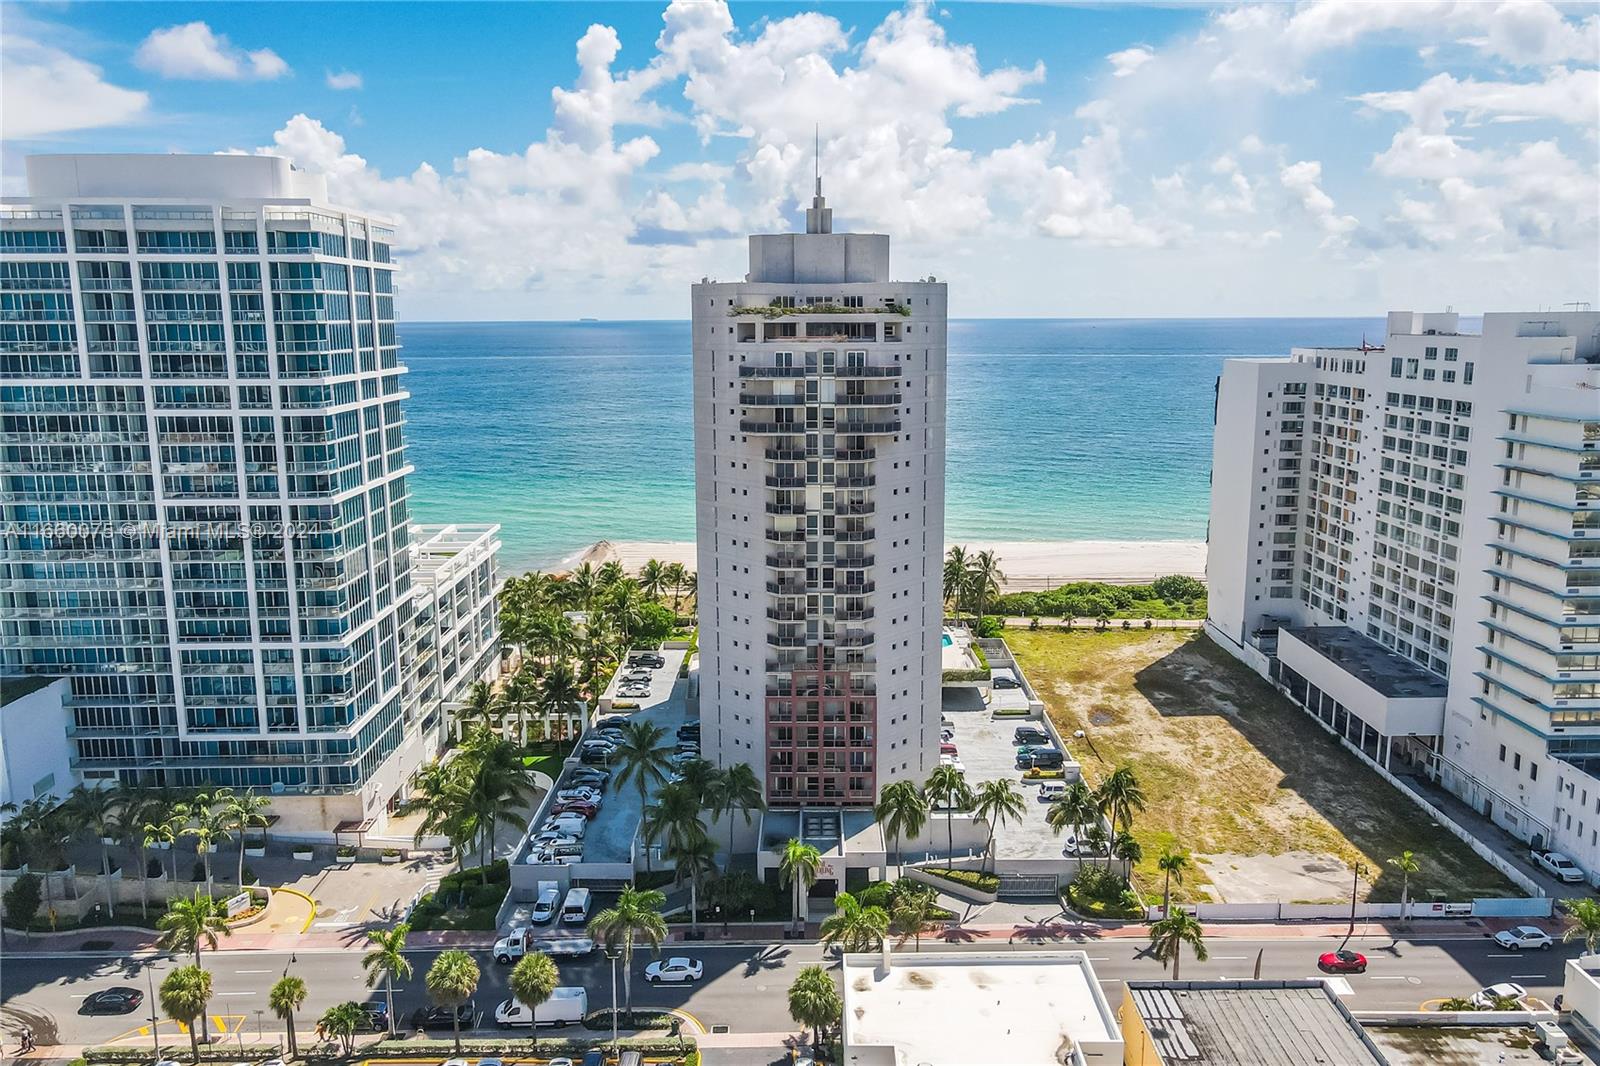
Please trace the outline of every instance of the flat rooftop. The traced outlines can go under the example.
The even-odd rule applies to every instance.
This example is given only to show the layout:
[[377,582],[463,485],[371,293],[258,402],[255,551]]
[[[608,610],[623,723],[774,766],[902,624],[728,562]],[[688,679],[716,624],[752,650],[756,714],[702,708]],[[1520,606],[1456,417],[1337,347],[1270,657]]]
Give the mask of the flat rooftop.
[[499,524],[464,524],[428,525],[413,523],[411,527],[411,554],[414,580],[431,580],[443,574],[449,574],[457,568],[474,566],[486,552],[498,549]]
[[[1126,1010],[1136,1011],[1150,1040],[1166,1063],[1190,1066],[1306,1066],[1317,1062],[1326,1066],[1387,1066],[1388,1061],[1323,981],[1128,982]],[[1144,1039],[1129,1031],[1128,1040]]]
[[1447,690],[1446,682],[1413,662],[1385,648],[1375,641],[1347,627],[1339,626],[1291,627],[1279,631],[1291,635],[1371,688],[1389,698],[1444,698]]
[[31,675],[13,675],[0,678],[0,706],[5,706],[47,686],[59,679],[55,676]]
[[936,1066],[1060,1066],[1065,1047],[1095,1045],[1120,1052],[1121,1035],[1086,955],[1079,951],[1011,953],[894,953],[886,973],[880,954],[851,954],[843,958],[845,1063],[865,1064],[887,1061],[877,1049],[892,1048],[895,1062]]

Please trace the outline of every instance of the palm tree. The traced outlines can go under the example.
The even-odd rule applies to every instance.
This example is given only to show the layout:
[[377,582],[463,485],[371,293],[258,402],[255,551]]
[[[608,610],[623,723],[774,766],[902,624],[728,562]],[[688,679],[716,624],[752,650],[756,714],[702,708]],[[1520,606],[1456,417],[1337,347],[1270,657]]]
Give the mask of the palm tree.
[[570,664],[563,659],[553,663],[540,680],[536,705],[544,721],[544,736],[547,741],[553,737],[552,720],[559,720],[564,724],[572,719],[573,709],[582,699],[582,690]]
[[1387,864],[1398,870],[1402,876],[1401,907],[1401,921],[1409,921],[1409,877],[1420,872],[1420,863],[1411,850],[1403,850],[1400,854],[1387,859]]
[[793,888],[793,911],[796,930],[803,931],[801,914],[805,893],[816,881],[821,864],[821,855],[816,847],[797,839],[790,839],[786,844],[780,858],[779,868],[781,881]]
[[821,922],[821,940],[826,945],[839,947],[842,952],[857,952],[871,950],[881,945],[889,924],[889,916],[883,908],[878,906],[864,906],[849,892],[841,892],[835,898],[835,912]]
[[605,563],[597,570],[596,578],[601,590],[608,590],[622,582],[627,578],[620,561],[613,560]]
[[977,618],[981,621],[986,603],[991,596],[999,596],[999,584],[1005,580],[1005,575],[999,570],[999,561],[992,551],[985,550],[978,553],[971,562],[969,569],[970,590],[977,603]]
[[666,566],[658,560],[652,559],[647,561],[641,570],[638,579],[639,588],[652,600],[660,600],[662,591],[670,584],[666,571]]
[[1132,868],[1143,859],[1142,846],[1131,833],[1119,832],[1111,842],[1110,856],[1126,863],[1124,882],[1131,883]]
[[1026,806],[1022,796],[1013,783],[1005,779],[996,779],[980,783],[973,797],[973,813],[984,820],[989,826],[985,852],[985,867],[993,852],[996,828],[1007,824],[1013,819],[1022,819],[1026,812]]
[[1186,944],[1192,947],[1197,961],[1204,962],[1208,957],[1201,924],[1197,918],[1187,912],[1180,910],[1165,915],[1151,925],[1149,931],[1152,952],[1159,961],[1172,964],[1172,980],[1179,981],[1179,966],[1182,947]]
[[365,1021],[365,1013],[360,1006],[353,1001],[347,1001],[329,1008],[319,1020],[319,1024],[326,1033],[339,1039],[344,1051],[345,1057],[349,1057],[353,1052],[355,1034]]
[[197,853],[202,861],[208,895],[213,891],[213,876],[211,856],[220,844],[231,839],[230,826],[224,814],[224,805],[232,800],[232,789],[220,788],[209,794],[201,793],[196,795],[191,802],[179,805],[177,809],[187,822],[181,834],[195,837]]
[[1175,851],[1168,847],[1157,859],[1157,869],[1165,875],[1162,912],[1164,916],[1170,913],[1171,895],[1171,886],[1174,881],[1181,885],[1186,872],[1190,865],[1190,858],[1186,852]]
[[[632,782],[638,794],[641,808],[645,806],[650,789],[666,780],[670,766],[670,750],[664,745],[665,728],[646,721],[634,719],[628,722],[623,728],[622,740],[613,757],[619,766],[615,781],[618,786]],[[646,851],[647,870],[651,867],[648,847]]]
[[187,817],[183,812],[183,804],[170,800],[162,803],[153,810],[150,820],[143,827],[145,848],[161,846],[168,850],[171,857],[171,877],[174,888],[177,881],[177,865],[176,842],[187,822]]
[[538,705],[541,687],[539,680],[530,666],[525,665],[507,680],[502,693],[501,706],[515,711],[517,723],[516,743],[522,748],[528,744],[528,719],[529,709]]
[[1146,796],[1131,766],[1121,765],[1109,775],[1097,791],[1096,795],[1111,820],[1111,829],[1113,833],[1119,826],[1124,830],[1131,830],[1132,814],[1134,810],[1144,811]]
[[50,886],[50,874],[60,866],[64,856],[68,833],[63,821],[65,812],[56,806],[52,798],[36,798],[21,804],[7,823],[7,827],[25,855],[29,864],[38,866],[43,888],[44,903],[48,911],[53,911]]
[[456,1054],[460,1055],[461,1049],[459,1007],[470,999],[476,990],[480,975],[479,966],[466,951],[452,949],[442,952],[429,968],[425,981],[429,997],[437,1004],[451,1009]]
[[620,945],[624,983],[624,1002],[626,1015],[631,1022],[631,983],[632,959],[636,942],[642,940],[650,945],[653,954],[657,951],[669,932],[661,911],[666,901],[663,893],[655,890],[640,890],[630,886],[623,890],[615,904],[594,916],[588,925],[591,938],[603,941],[608,951],[615,951]]
[[1097,813],[1096,819],[1081,836],[1080,840],[1083,850],[1092,856],[1105,855],[1108,869],[1111,859],[1110,853],[1112,841],[1105,827],[1098,819]]
[[733,812],[742,812],[746,826],[752,825],[756,813],[765,808],[762,785],[749,764],[738,762],[716,773],[706,793],[707,805],[719,819],[728,818],[728,869],[732,867],[734,852],[734,825],[732,816]]
[[968,563],[964,546],[952,546],[948,551],[945,559],[943,571],[943,593],[946,604],[958,615],[967,586]]
[[408,979],[413,973],[412,963],[404,956],[405,941],[410,929],[409,923],[401,923],[389,930],[368,930],[367,937],[373,948],[361,959],[368,976],[368,987],[375,987],[380,978],[383,982],[388,1019],[388,1035],[392,1038],[396,1035],[393,993],[394,981]]
[[664,855],[676,862],[682,861],[677,871],[679,884],[687,873],[691,883],[691,932],[697,932],[697,917],[695,913],[700,875],[705,865],[713,860],[715,851],[700,820],[701,803],[693,789],[685,781],[664,784],[656,794],[656,802],[644,810],[640,828],[648,848],[653,841],[661,840]]
[[114,839],[119,827],[117,816],[122,803],[122,798],[115,787],[91,787],[80,784],[72,789],[65,800],[65,811],[74,824],[87,829],[97,838],[101,861],[102,886],[105,890],[107,910],[110,916],[115,917],[115,892],[110,881],[111,872],[108,839]]
[[238,882],[240,889],[244,889],[244,860],[250,828],[262,829],[261,846],[266,846],[266,828],[272,823],[266,812],[271,805],[269,797],[257,795],[253,789],[248,789],[243,793],[229,797],[225,804],[223,814],[227,824],[239,832]]
[[892,898],[890,909],[891,927],[903,936],[908,934],[914,937],[916,950],[920,952],[920,936],[933,920],[937,907],[937,895],[930,887],[903,881],[897,885]]
[[667,586],[672,589],[672,608],[675,619],[678,615],[681,599],[681,593],[687,581],[687,568],[681,563],[675,562],[666,566],[664,575]]
[[958,806],[965,810],[971,803],[971,793],[961,773],[953,765],[941,764],[930,775],[925,787],[931,804],[945,807],[947,826],[947,871],[953,866],[953,815]]
[[217,950],[219,933],[224,936],[232,935],[224,916],[214,898],[196,888],[192,898],[172,900],[166,913],[158,919],[157,928],[162,934],[158,941],[161,947],[174,953],[193,952],[196,966],[201,966],[201,947]]
[[699,886],[702,879],[714,873],[716,869],[716,845],[704,834],[678,843],[670,841],[664,850],[664,855],[675,864],[675,883],[680,886],[686,878],[690,883],[691,936],[698,936],[698,918]]
[[464,809],[468,813],[479,844],[480,867],[483,883],[487,885],[488,867],[496,826],[500,824],[522,824],[520,810],[537,790],[534,772],[524,761],[517,746],[486,729],[479,728],[469,735],[463,751],[451,764],[465,779]]
[[307,988],[304,980],[297,976],[285,975],[273,984],[268,997],[269,1007],[275,1015],[284,1020],[286,1027],[286,1044],[289,1058],[294,1060],[298,1055],[294,1018],[294,1012],[302,1006],[307,996]]
[[[903,870],[903,858],[900,854],[900,846],[906,837],[914,837],[921,832],[928,819],[929,809],[927,796],[913,781],[899,780],[886,785],[882,790],[874,810],[874,818],[892,843],[897,865]],[[887,876],[887,862],[883,873]]]
[[143,829],[150,821],[164,817],[161,797],[157,790],[125,785],[122,789],[123,801],[118,810],[115,835],[129,848],[131,860],[138,865],[141,888],[141,914],[148,916],[148,851],[150,843]]
[[1600,951],[1600,901],[1592,898],[1577,898],[1563,901],[1561,905],[1573,923],[1563,932],[1563,943],[1582,938],[1586,954],[1592,955]]
[[823,1026],[835,1024],[842,1018],[843,1008],[842,999],[832,977],[820,966],[805,966],[798,974],[788,993],[788,1004],[792,1019],[802,1026],[812,1028],[812,1049],[820,1047],[820,1031]]
[[575,606],[585,612],[591,611],[595,600],[602,588],[597,572],[591,563],[585,562],[572,573],[567,582],[570,588]]
[[493,687],[485,681],[473,682],[468,691],[467,697],[457,708],[456,720],[458,737],[465,736],[469,729],[474,726],[492,728],[498,702]]
[[[193,1059],[197,1064],[200,1060],[199,1041],[204,1031],[208,1003],[212,996],[212,976],[197,965],[175,969],[164,978],[160,986],[158,996],[162,1010],[169,1018],[189,1030]],[[193,1023],[198,1016],[203,1024],[197,1028]]]
[[1068,786],[1061,797],[1052,802],[1046,813],[1046,823],[1058,836],[1064,829],[1076,832],[1081,826],[1097,824],[1099,811],[1092,793],[1085,782],[1079,780]]
[[450,763],[432,762],[418,772],[412,796],[397,808],[397,814],[406,815],[419,812],[423,814],[414,835],[414,844],[420,848],[425,838],[431,836],[443,836],[448,840],[457,858],[458,869],[464,869],[465,852],[476,831],[476,825],[469,812],[467,783],[456,764],[461,761],[460,755]]
[[[542,952],[531,952],[523,956],[510,973],[509,986],[514,998],[529,1009],[531,1015],[536,1015],[537,1009],[550,999],[559,983],[560,978],[557,966],[549,956]],[[537,1024],[531,1027],[533,1049],[537,1049]]]
[[629,579],[620,581],[608,591],[602,605],[603,612],[620,634],[625,647],[631,648],[634,634],[641,628],[644,620],[643,609],[649,602],[642,593],[638,584]]

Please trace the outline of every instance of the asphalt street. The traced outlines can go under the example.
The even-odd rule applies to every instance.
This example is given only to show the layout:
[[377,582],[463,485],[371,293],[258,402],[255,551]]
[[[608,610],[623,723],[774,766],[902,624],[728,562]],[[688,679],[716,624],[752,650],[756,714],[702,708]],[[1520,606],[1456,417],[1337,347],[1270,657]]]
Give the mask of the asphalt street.
[[[1394,940],[1384,937],[1351,941],[1370,961],[1368,973],[1333,979],[1351,1010],[1413,1010],[1429,999],[1469,994],[1485,985],[1511,979],[1547,1003],[1561,990],[1563,959],[1578,955],[1579,944],[1520,954],[1505,952],[1488,939]],[[85,1016],[78,1013],[83,997],[114,984],[146,988],[144,958],[10,954],[0,969],[0,1016],[8,1033],[30,1024],[41,1043],[141,1043],[150,1039],[148,1005],[128,1016]],[[819,944],[778,944],[675,946],[663,954],[684,954],[705,962],[705,979],[692,986],[646,986],[640,976],[651,955],[643,951],[635,958],[634,1003],[682,1010],[701,1026],[728,1026],[732,1032],[778,1032],[791,1030],[785,996],[798,968],[825,960]],[[369,998],[358,950],[288,953],[208,951],[203,962],[214,973],[213,1025],[248,1043],[260,1032],[270,1041],[282,1032],[265,1003],[268,988],[286,969],[304,978],[310,991],[299,1026],[307,1031],[326,1008],[344,1000]],[[1339,937],[1253,940],[1213,938],[1206,964],[1186,956],[1180,972],[1183,978],[1251,978],[1260,953],[1263,978],[1317,977],[1316,956],[1338,945]],[[1051,946],[1086,950],[1114,1008],[1126,979],[1161,979],[1163,971],[1140,938],[1088,939]],[[610,1006],[612,965],[599,951],[587,959],[560,961],[563,983],[586,986],[591,1010]],[[476,998],[482,1030],[493,1030],[493,1007],[507,996],[507,968],[476,952],[483,974]],[[396,1014],[402,1022],[427,1001],[422,977],[435,952],[410,952],[416,972],[396,993]],[[924,950],[989,951],[1043,950],[1037,945],[985,942],[960,945],[924,944]],[[154,962],[154,983],[179,962],[162,956]],[[174,1023],[161,1021],[163,1038],[181,1038]]]

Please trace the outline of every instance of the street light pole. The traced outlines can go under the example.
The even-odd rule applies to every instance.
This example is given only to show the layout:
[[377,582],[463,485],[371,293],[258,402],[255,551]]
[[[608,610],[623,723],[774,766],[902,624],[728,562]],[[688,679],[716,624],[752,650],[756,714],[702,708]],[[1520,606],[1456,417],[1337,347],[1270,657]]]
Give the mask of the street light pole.
[[1364,865],[1358,862],[1354,866],[1351,898],[1349,927],[1345,938],[1339,949],[1343,950],[1353,936],[1355,928],[1358,889],[1361,876],[1364,871]]
[[618,1027],[617,976],[616,964],[620,953],[608,948],[606,953],[611,965],[612,1030],[612,1038],[613,1050],[619,1043]]
[[147,980],[148,1000],[150,1008],[151,1032],[156,1061],[160,1062],[162,1058],[158,1030],[159,1018],[156,1012],[156,1000],[152,972],[157,960],[152,959],[146,962],[144,969]]

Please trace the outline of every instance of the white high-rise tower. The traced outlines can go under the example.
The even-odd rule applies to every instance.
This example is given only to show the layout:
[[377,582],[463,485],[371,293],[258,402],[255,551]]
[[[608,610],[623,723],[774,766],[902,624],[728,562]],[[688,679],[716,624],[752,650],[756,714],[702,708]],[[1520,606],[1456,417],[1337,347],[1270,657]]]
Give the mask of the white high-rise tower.
[[884,784],[899,778],[924,779],[937,761],[940,702],[945,430],[946,285],[932,281],[890,281],[888,235],[835,233],[819,180],[803,233],[751,235],[745,281],[692,286],[698,566],[703,754],[718,765],[748,762],[765,783],[768,802],[777,806],[870,804]]

